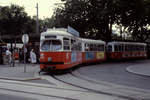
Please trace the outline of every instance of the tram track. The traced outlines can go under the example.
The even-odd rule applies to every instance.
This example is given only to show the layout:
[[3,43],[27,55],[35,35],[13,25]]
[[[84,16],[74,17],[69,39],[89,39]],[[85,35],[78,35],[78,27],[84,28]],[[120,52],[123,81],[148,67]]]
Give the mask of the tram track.
[[[56,95],[49,93],[39,92],[35,91],[35,92],[31,90],[31,91],[27,89],[23,90],[24,89],[17,89],[21,86],[22,87],[29,87],[34,89],[38,88],[37,89],[41,88],[42,89],[47,89],[45,90],[53,89],[59,91],[78,92],[82,92],[80,93],[86,92],[86,91],[71,89],[64,88],[58,87],[44,86],[39,85],[34,83],[33,84],[31,83],[27,83],[15,81],[10,82],[6,80],[2,81],[4,80],[0,80],[0,91],[8,91],[18,93],[23,93],[33,95],[42,96],[47,97],[60,99],[67,100],[79,100],[71,97],[68,97],[64,95],[65,96],[61,95],[57,95],[56,93]],[[8,86],[12,85],[13,86],[18,86],[18,88],[12,88],[6,87],[4,86],[3,88],[3,84],[7,84]]]
[[[89,88],[85,86],[79,86],[81,85],[71,83],[64,80],[60,79],[57,77],[53,75],[51,76],[58,81],[59,81],[72,86],[86,90],[93,93],[106,95],[111,96],[112,96],[124,99],[133,100],[137,100],[139,99],[130,97],[117,94],[114,93],[104,92],[103,91],[90,88]],[[99,85],[103,85],[97,82],[95,82],[92,80],[85,79],[77,76],[71,73],[70,75],[73,77],[83,80],[89,82],[94,84],[92,85],[98,84]],[[139,100],[143,100],[145,99],[141,99]]]
[[44,84],[40,85],[42,84],[38,84],[32,83],[34,84],[30,83],[26,83],[22,82],[17,83],[19,82],[5,82],[0,80],[0,83],[5,83],[17,85],[28,86],[32,86],[36,88],[36,87],[45,88],[54,89],[63,90],[74,91],[83,92],[87,92],[85,91],[72,89],[63,88],[59,87],[54,87],[56,86],[52,87],[54,86],[49,86]]
[[4,88],[0,88],[1,90],[5,90],[14,92],[23,93],[35,95],[42,96],[50,97],[55,98],[67,100],[78,100],[76,99],[75,99],[67,97],[57,96],[53,95],[49,95],[40,93],[28,92],[19,90],[9,89]]
[[[89,82],[100,85],[111,86],[111,85],[106,84],[101,82],[101,83],[97,81],[89,79],[86,77],[87,78],[79,76],[73,73],[70,73],[71,75],[79,79]],[[78,71],[78,73],[79,73],[79,72]]]

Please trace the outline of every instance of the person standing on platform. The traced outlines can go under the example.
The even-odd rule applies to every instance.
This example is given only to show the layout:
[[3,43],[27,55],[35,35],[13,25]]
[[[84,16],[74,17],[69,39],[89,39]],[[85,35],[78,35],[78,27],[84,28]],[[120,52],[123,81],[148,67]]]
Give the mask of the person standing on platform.
[[30,52],[30,57],[31,63],[35,64],[37,62],[36,59],[36,55],[34,51],[34,50],[33,48]]
[[12,63],[12,54],[9,49],[9,47],[6,51],[6,53],[7,63],[10,64]]

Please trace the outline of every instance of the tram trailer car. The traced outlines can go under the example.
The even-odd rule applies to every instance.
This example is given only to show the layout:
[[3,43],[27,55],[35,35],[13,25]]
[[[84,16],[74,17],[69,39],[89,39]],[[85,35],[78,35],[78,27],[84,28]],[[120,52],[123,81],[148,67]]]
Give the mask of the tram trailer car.
[[82,56],[83,60],[82,58],[82,63],[90,63],[97,62],[101,62],[106,60],[106,49],[105,51],[106,43],[104,41],[100,40],[85,39],[82,39]]
[[105,45],[107,44],[103,41],[99,40],[83,39],[73,35],[74,34],[69,33],[67,29],[61,28],[57,28],[59,29],[49,29],[45,32],[41,33],[40,42],[40,67],[41,71],[61,70],[72,68],[74,66],[82,63],[93,62],[98,62],[106,60]]
[[114,60],[127,59],[134,59],[147,58],[147,54],[146,45],[147,47],[146,43],[129,42],[128,42],[109,42],[107,45],[107,55],[108,59]]

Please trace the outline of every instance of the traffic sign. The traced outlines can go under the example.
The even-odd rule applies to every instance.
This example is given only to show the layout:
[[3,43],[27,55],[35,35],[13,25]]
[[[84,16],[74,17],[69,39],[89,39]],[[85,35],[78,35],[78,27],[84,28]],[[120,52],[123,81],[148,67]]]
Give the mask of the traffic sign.
[[27,44],[29,40],[29,38],[28,34],[23,34],[22,38],[22,42],[25,44]]

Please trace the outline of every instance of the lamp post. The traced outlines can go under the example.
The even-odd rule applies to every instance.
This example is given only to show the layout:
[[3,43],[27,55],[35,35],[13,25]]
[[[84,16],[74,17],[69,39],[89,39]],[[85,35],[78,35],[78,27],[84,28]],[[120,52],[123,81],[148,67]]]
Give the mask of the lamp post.
[[36,6],[37,11],[36,22],[36,33],[39,34],[39,23],[38,16],[39,16],[38,13],[38,8],[39,10],[38,6],[38,2]]

